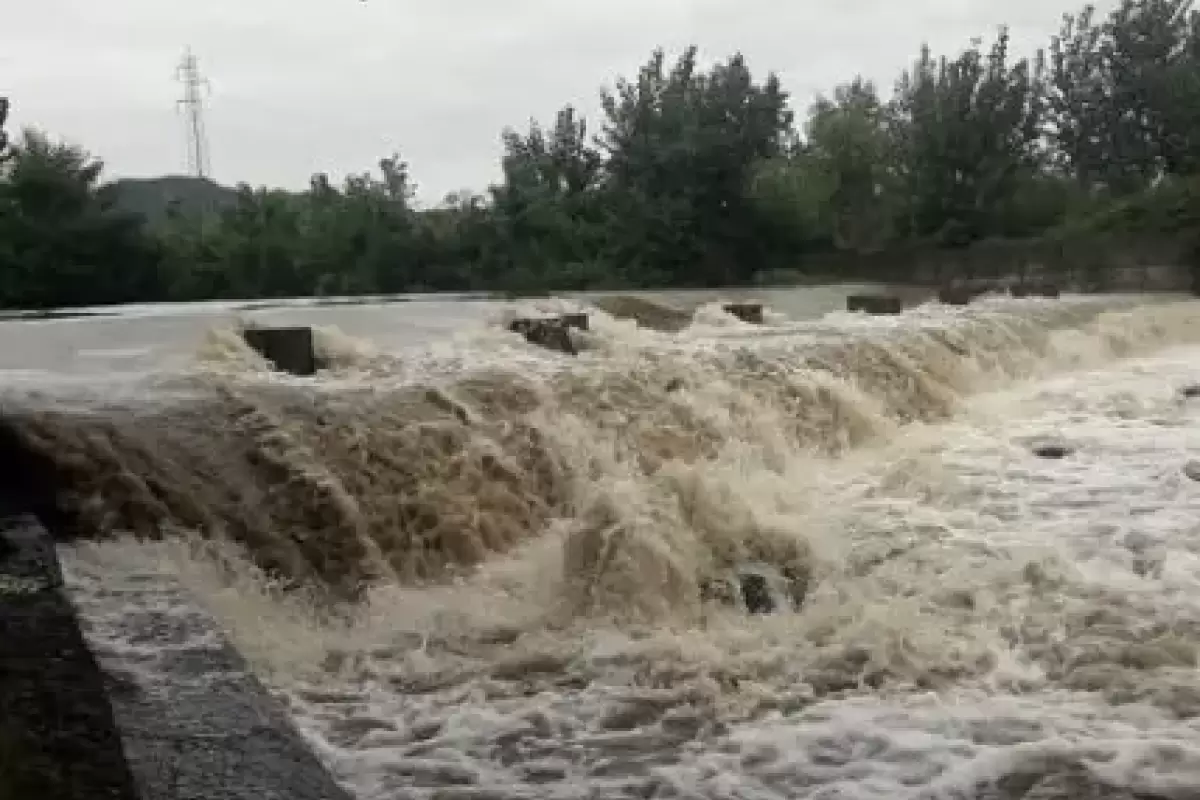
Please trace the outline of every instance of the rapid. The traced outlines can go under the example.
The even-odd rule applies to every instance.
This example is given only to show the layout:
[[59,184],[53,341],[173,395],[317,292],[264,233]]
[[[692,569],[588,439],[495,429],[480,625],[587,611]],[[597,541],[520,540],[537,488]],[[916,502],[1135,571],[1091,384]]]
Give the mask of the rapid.
[[[10,382],[0,399],[0,439],[32,482],[53,475],[53,500],[80,539],[61,548],[77,603],[97,610],[90,637],[152,669],[153,659],[110,601],[122,586],[162,584],[160,613],[169,617],[177,588],[204,607],[276,694],[333,773],[364,800],[785,799],[1193,798],[1200,796],[1200,490],[1185,469],[1200,451],[1200,403],[1179,390],[1200,381],[1200,302],[1167,298],[1068,296],[1061,300],[988,298],[962,309],[926,304],[891,318],[831,313],[803,321],[769,310],[766,325],[749,325],[705,304],[685,329],[653,331],[587,306],[593,320],[575,359],[536,349],[495,322],[464,325],[442,337],[396,349],[329,327],[317,332],[330,369],[314,380],[275,375],[226,322],[211,327],[188,363],[123,381]],[[748,572],[762,577],[777,611],[749,614],[737,584]],[[1064,446],[1065,458],[1039,459],[1030,449],[1047,441]],[[545,300],[536,311],[578,308],[578,301]]]

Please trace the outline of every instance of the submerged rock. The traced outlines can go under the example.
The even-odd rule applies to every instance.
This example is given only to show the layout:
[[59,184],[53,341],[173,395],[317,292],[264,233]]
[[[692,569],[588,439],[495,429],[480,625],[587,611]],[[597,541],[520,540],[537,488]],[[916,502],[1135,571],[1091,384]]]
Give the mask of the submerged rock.
[[748,573],[739,576],[739,580],[742,600],[748,613],[753,614],[763,614],[775,611],[776,603],[766,576],[755,573]]
[[1194,481],[1200,482],[1200,460],[1193,460],[1188,462],[1183,466],[1182,471],[1185,476]]
[[727,605],[737,605],[737,590],[728,579],[719,578],[703,581],[700,585],[700,597],[702,601],[717,602]]
[[1075,449],[1061,443],[1044,443],[1033,446],[1031,453],[1041,458],[1052,459],[1062,459],[1073,453]]
[[782,571],[782,575],[786,583],[786,593],[791,602],[792,607],[797,610],[801,608],[807,596],[811,581],[811,573],[807,564],[801,568],[785,567]]
[[801,608],[808,590],[809,576],[790,568],[777,572],[769,566],[755,569],[743,568],[729,575],[707,580],[701,584],[700,592],[702,600],[740,608],[749,614],[755,615],[775,613],[790,606],[794,611]]

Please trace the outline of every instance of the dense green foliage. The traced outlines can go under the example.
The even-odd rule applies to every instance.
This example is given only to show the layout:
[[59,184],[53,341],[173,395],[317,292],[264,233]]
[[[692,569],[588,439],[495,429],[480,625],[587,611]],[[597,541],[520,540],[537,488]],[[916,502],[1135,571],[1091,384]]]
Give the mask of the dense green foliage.
[[382,160],[376,173],[352,176],[339,186],[317,174],[306,192],[205,185],[171,203],[157,187],[101,184],[99,161],[33,131],[7,148],[0,169],[0,304],[29,307],[142,299],[186,299],[445,290],[509,290],[741,284],[810,271],[842,270],[845,277],[871,277],[886,263],[888,279],[917,278],[914,262],[889,255],[919,249],[974,248],[999,241],[1071,242],[1103,234],[1194,236],[1199,229],[1196,173],[1200,171],[1200,16],[1186,0],[1127,0],[1105,19],[1088,9],[1068,17],[1044,54],[1014,59],[1006,30],[951,57],[936,57],[925,47],[887,97],[862,77],[853,79],[794,119],[788,93],[775,75],[755,77],[742,55],[702,68],[693,48],[671,61],[658,50],[635,75],[602,94],[602,115],[594,129],[569,105],[550,124],[503,132],[502,179],[481,195],[450,196],[437,208],[417,209],[406,163],[397,155]]

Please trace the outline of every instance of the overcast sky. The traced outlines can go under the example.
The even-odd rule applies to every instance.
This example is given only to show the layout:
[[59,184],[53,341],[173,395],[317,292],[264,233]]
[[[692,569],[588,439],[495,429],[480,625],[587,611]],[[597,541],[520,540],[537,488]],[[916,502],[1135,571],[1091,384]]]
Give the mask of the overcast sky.
[[11,0],[0,23],[0,91],[13,99],[12,127],[34,125],[81,144],[105,159],[111,177],[186,172],[185,134],[174,67],[190,45],[212,87],[205,110],[213,176],[220,181],[302,187],[312,172],[327,171],[336,176],[369,168],[394,149],[409,162],[423,202],[435,202],[450,190],[482,188],[497,175],[498,137],[504,126],[524,127],[531,117],[547,121],[567,101],[594,113],[598,88],[620,74],[633,74],[656,45],[673,52],[694,41],[709,60],[742,50],[757,73],[777,70],[802,111],[814,96],[859,72],[888,86],[925,40],[938,52],[950,52],[1006,22],[1023,51],[1044,45],[1069,6],[1037,0],[928,0],[922,4],[897,0],[487,0],[192,0]]

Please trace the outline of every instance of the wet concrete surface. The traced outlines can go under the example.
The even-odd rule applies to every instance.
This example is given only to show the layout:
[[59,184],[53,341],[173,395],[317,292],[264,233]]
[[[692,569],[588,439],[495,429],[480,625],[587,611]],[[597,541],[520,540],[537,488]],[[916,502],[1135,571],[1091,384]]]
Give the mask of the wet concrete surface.
[[137,796],[110,706],[105,678],[82,637],[74,609],[62,590],[62,577],[49,534],[32,516],[0,514],[0,798],[16,800],[134,800]]
[[87,587],[71,586],[69,550],[58,551],[51,535],[33,515],[15,513],[13,498],[0,498],[0,800],[349,800],[293,726],[280,704],[270,696],[208,616],[166,575],[147,575],[131,581],[101,574],[87,575]]
[[114,575],[63,552],[68,590],[88,625],[88,639],[102,667],[113,677],[110,696],[128,763],[144,800],[350,800],[350,796],[331,776],[290,721],[283,708],[252,675],[240,655],[229,645],[213,620],[168,573]]

